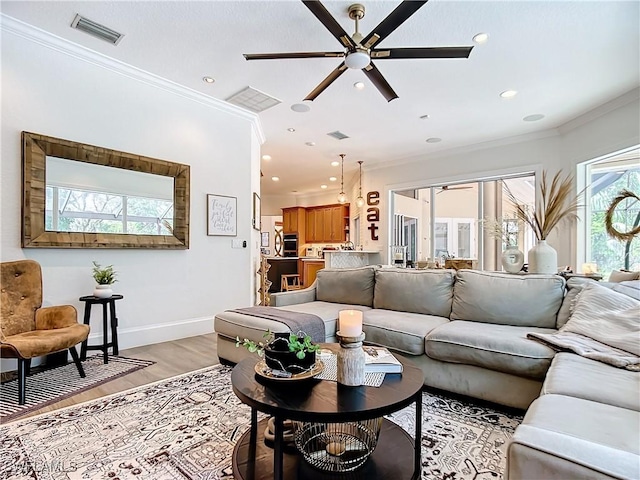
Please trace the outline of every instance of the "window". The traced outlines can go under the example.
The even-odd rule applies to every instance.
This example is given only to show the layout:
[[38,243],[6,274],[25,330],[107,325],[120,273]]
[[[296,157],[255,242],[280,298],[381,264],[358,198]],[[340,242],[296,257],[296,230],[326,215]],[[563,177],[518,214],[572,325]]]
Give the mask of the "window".
[[46,189],[46,205],[45,220],[46,230],[54,231],[73,232],[116,233],[156,235],[171,235],[173,226],[173,203],[168,200],[139,197],[78,189],[73,189],[49,184]]
[[[604,219],[606,211],[613,200],[622,190],[628,190],[636,194],[640,194],[640,148],[630,150],[599,159],[586,165],[586,175],[587,191],[585,223],[586,235],[585,261],[595,263],[599,272],[606,277],[614,270],[621,269],[640,270],[640,243],[637,239],[629,242],[622,242],[611,237],[606,232]],[[615,211],[613,223],[618,231],[627,232],[640,224],[640,203],[634,199],[627,199],[620,203]]]
[[[505,186],[525,205],[533,205],[535,200],[535,177],[530,173],[518,173],[475,180],[463,183],[447,184],[394,192],[392,206],[394,213],[394,221],[390,245],[407,245],[408,255],[414,261],[440,259],[444,256],[477,260],[479,268],[486,270],[501,270],[501,252],[507,245],[493,237],[482,226],[481,219],[486,218],[502,221],[503,230],[525,254],[534,243],[533,231],[527,226],[520,224],[515,220],[513,208],[504,192]],[[416,225],[405,225],[405,219],[413,218]],[[415,238],[415,247],[409,242]]]

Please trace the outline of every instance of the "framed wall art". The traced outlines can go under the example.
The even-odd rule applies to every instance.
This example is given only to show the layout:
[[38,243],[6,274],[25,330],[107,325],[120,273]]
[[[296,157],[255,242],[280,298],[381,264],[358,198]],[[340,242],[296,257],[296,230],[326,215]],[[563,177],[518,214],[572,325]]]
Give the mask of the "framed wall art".
[[261,209],[260,198],[257,193],[253,192],[253,213],[252,224],[254,229],[259,230],[261,229]]
[[261,235],[261,247],[269,247],[269,232],[262,232]]
[[235,197],[211,194],[207,194],[207,235],[212,236],[237,236],[237,198]]

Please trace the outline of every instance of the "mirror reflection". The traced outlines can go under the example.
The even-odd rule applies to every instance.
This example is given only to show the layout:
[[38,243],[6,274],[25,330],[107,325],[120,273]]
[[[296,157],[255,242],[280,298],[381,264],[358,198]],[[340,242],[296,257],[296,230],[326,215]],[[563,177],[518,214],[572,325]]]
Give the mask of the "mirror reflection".
[[173,200],[174,178],[79,162],[47,155],[46,164],[46,196],[45,229],[49,231],[107,233],[146,235],[171,235],[173,228]]

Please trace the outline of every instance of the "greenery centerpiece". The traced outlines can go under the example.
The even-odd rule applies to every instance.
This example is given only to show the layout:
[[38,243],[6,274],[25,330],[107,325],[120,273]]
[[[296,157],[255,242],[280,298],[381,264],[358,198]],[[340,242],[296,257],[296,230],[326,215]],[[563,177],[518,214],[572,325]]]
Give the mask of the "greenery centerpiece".
[[103,268],[102,266],[95,261],[93,261],[92,275],[97,285],[94,291],[94,296],[100,298],[110,298],[113,293],[111,285],[117,281],[116,278],[117,274],[114,269],[113,265],[109,265]]
[[292,374],[296,374],[306,372],[312,368],[316,362],[316,352],[320,349],[319,345],[312,342],[311,337],[303,332],[291,333],[275,333],[268,331],[263,335],[265,341],[256,342],[245,338],[242,340],[236,336],[236,347],[244,346],[250,353],[257,353],[260,357],[264,357],[266,365],[273,370],[288,372]]
[[540,183],[540,193],[532,209],[529,205],[521,203],[505,185],[506,194],[514,207],[514,212],[517,218],[529,226],[532,230],[537,240],[537,244],[529,251],[529,272],[536,273],[557,273],[557,251],[547,244],[547,239],[551,232],[562,222],[576,220],[580,195],[573,194],[573,178],[570,174],[563,178],[561,172],[557,172],[549,184],[547,172],[543,170]]

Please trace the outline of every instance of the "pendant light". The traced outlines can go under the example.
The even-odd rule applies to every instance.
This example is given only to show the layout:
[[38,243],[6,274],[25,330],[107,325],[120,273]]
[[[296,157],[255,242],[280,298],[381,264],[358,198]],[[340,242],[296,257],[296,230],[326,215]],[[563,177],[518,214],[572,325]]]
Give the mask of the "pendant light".
[[365,205],[365,201],[363,197],[362,196],[362,165],[363,161],[358,161],[359,167],[359,193],[357,198],[355,202],[357,207],[360,208],[364,206]]
[[346,203],[347,199],[347,197],[345,193],[344,192],[344,160],[345,154],[338,154],[341,158],[341,190],[337,198],[339,203],[342,204]]

